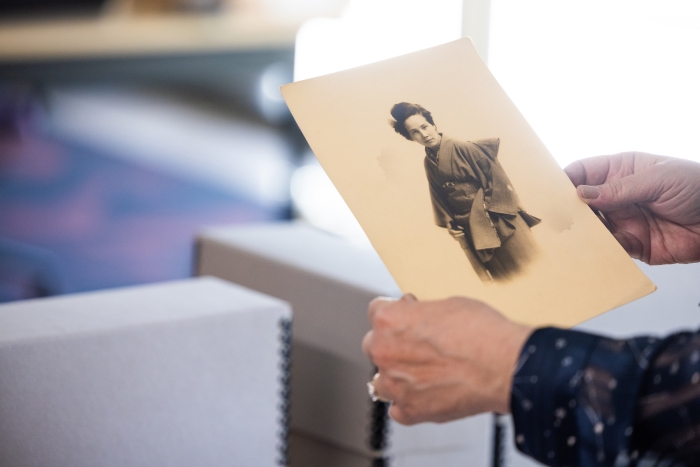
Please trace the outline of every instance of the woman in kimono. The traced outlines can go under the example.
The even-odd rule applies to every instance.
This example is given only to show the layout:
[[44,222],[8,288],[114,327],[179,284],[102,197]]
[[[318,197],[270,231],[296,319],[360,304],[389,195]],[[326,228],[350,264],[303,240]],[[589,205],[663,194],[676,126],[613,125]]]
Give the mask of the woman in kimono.
[[439,133],[430,112],[420,105],[402,102],[393,106],[391,113],[395,131],[408,139],[424,146],[426,155],[424,163],[429,184],[436,225],[447,229],[460,244],[479,277],[485,281],[499,281],[511,279],[536,255],[537,248],[529,228],[539,223],[540,219],[530,215],[521,207],[519,200],[505,172],[497,160],[499,139],[495,138],[469,142],[458,141]]

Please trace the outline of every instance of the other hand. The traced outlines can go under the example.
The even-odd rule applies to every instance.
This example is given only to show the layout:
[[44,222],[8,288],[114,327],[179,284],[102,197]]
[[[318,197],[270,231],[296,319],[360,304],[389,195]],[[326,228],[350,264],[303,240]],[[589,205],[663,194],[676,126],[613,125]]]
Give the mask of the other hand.
[[363,349],[379,369],[379,375],[374,384],[379,397],[393,401],[389,413],[398,423],[411,424],[427,421],[444,422],[487,411],[509,413],[512,377],[519,354],[532,329],[512,322],[484,303],[466,298],[452,298],[439,301],[419,302],[410,294],[399,300],[376,299],[369,305],[369,317],[372,327],[363,340]]
[[700,261],[700,163],[636,152],[629,152],[608,156],[594,157],[575,162],[564,169],[575,186],[580,198],[593,208],[604,213],[609,223],[609,228],[618,241],[632,257],[651,264],[686,263]]

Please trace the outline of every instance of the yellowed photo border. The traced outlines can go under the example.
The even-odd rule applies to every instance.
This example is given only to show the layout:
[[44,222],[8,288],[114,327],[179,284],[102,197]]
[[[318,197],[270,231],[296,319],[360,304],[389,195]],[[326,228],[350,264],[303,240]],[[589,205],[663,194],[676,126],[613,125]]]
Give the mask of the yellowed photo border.
[[[578,199],[573,185],[489,71],[468,38],[385,61],[283,86],[282,94],[317,158],[362,226],[373,245],[402,290],[425,300],[460,295],[482,299],[516,321],[537,325],[571,326],[654,291],[655,286],[639,269],[586,204]],[[416,104],[429,111],[437,133],[443,136],[436,164],[446,164],[432,179],[427,168],[432,156],[416,139],[410,140],[397,132],[391,110],[398,103]],[[503,276],[488,263],[496,255],[488,252],[510,242],[509,231],[531,234],[534,252]],[[439,226],[436,202],[448,203],[448,214],[461,219]],[[460,239],[460,231],[469,237],[471,246]],[[498,233],[489,237],[488,222]],[[419,131],[420,117],[410,121]],[[470,251],[478,256],[476,263],[468,257]],[[470,177],[479,177],[487,182],[474,182]],[[453,193],[460,189],[461,202]],[[458,204],[467,199],[473,204]],[[481,170],[492,175],[476,174]]]

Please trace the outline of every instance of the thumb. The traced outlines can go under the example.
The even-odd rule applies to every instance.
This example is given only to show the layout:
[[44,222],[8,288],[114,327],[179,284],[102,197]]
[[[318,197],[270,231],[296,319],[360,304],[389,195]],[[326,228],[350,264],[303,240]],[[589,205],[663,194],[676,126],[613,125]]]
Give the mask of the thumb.
[[646,177],[644,173],[632,175],[600,185],[579,185],[577,188],[577,193],[582,200],[592,207],[604,211],[611,211],[623,209],[638,203],[644,203],[655,200],[657,196],[657,190],[653,179]]

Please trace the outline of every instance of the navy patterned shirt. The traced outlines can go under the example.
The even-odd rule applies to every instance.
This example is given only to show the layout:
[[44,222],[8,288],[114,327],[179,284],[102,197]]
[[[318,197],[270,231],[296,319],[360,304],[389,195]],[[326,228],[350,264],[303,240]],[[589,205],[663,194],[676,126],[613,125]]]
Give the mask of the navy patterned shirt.
[[700,466],[700,332],[674,334],[662,339],[651,337],[637,337],[624,340],[616,340],[582,332],[544,327],[534,332],[523,348],[514,377],[511,400],[516,445],[524,453],[547,465],[554,466],[666,467],[675,466]]

